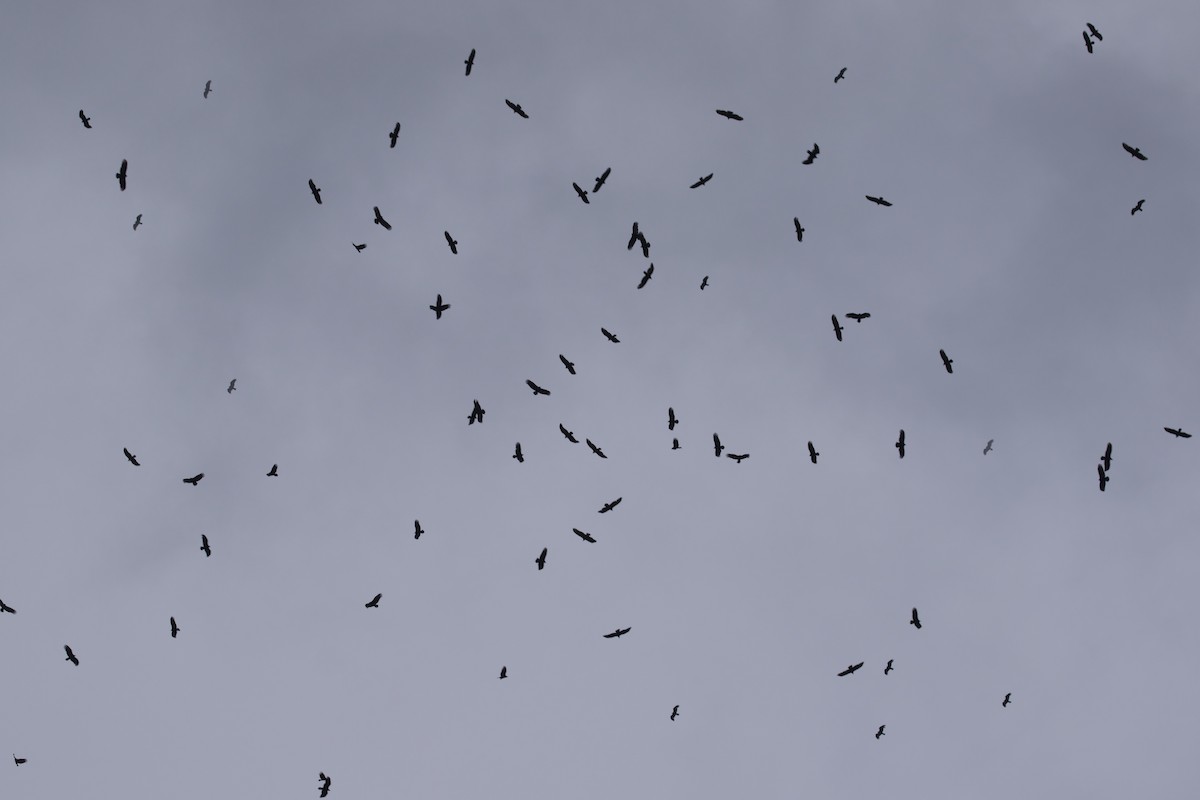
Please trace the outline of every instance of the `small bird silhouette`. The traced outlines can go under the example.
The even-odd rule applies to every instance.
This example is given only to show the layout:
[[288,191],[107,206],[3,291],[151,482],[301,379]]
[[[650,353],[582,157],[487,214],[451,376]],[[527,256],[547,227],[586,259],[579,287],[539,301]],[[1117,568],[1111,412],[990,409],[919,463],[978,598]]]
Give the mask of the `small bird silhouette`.
[[1139,200],[1136,204],[1131,210],[1131,216],[1135,214],[1140,211],[1143,211],[1143,205],[1145,201],[1144,198]]
[[130,463],[134,466],[140,466],[136,456],[131,453],[127,448],[123,448],[124,455]]
[[512,111],[522,118],[528,119],[529,115],[524,110],[520,104],[513,103],[513,102],[505,98],[505,102]]
[[27,762],[27,758],[18,758],[14,752],[13,756],[14,762],[17,767]]
[[515,446],[515,452],[511,457],[519,462],[517,463],[524,463],[524,458],[520,442],[517,442]]
[[125,191],[127,183],[127,160],[122,160],[120,170],[115,175],[119,183],[120,190]]
[[886,734],[884,734],[885,725],[880,725],[876,734],[874,735],[877,740],[882,736]]
[[178,633],[180,629],[177,625],[174,617],[170,617],[171,633],[171,637],[176,638]]
[[716,113],[730,120],[741,121],[745,118],[731,111],[719,109],[717,109]]
[[1094,53],[1094,48],[1092,40],[1087,31],[1083,31],[1082,34],[1088,54]]
[[378,608],[382,595],[383,594],[379,593],[373,597],[372,600],[365,604],[365,608]]
[[395,148],[398,140],[399,133],[401,129],[401,122],[396,122],[393,129],[389,134],[390,144],[390,148]]
[[499,677],[499,679],[503,679],[507,678],[507,666],[502,666]]
[[881,196],[871,196],[867,195],[866,199],[878,205],[888,207],[892,206],[892,203],[886,200]]
[[592,451],[594,453],[601,458],[607,459],[607,457],[604,453],[601,448],[596,445],[589,439],[584,438],[586,443]]
[[611,167],[609,167],[599,176],[595,180],[594,186],[592,192],[593,194],[599,191],[600,189],[605,183],[611,171]]
[[354,243],[352,242],[353,247],[355,248],[357,252],[361,253],[367,246],[365,243],[361,244]]
[[680,449],[680,446],[678,438],[673,438],[672,450],[676,450]]
[[73,665],[78,666],[80,662],[73,652],[71,647],[68,645],[64,645],[64,649],[66,654],[66,659],[64,660],[70,661]]
[[834,79],[835,84],[841,80],[844,79],[847,68],[843,67]]
[[382,217],[379,206],[373,207],[374,213],[374,223],[380,225],[385,229],[390,231],[393,227]]
[[1144,162],[1149,159],[1140,151],[1140,148],[1135,148],[1126,143],[1122,143],[1122,147],[1133,157]]
[[444,236],[450,249],[452,253],[456,255],[458,254],[457,246],[458,244],[457,240],[453,239],[451,235],[448,231],[444,231]]
[[993,446],[994,439],[989,439],[983,451],[984,456],[993,449],[992,444]]
[[709,173],[709,174],[700,178],[695,182],[691,184],[689,188],[694,189],[703,186],[709,182],[713,178],[713,173]]
[[833,328],[835,333],[835,336],[838,341],[843,341],[843,329],[835,314],[831,316]]
[[231,393],[236,390],[236,385],[236,378],[231,380],[227,388],[227,394],[233,394]]
[[472,49],[468,57],[464,62],[465,66],[465,77],[470,75],[475,60],[476,50]]
[[206,557],[211,557],[211,550],[207,536],[202,534],[202,544],[200,549],[205,553]]
[[1,599],[0,601],[0,613],[6,613],[17,614],[16,610],[10,606],[6,605]]
[[1006,694],[1002,703],[1002,707],[1007,707],[1011,702],[1011,693],[1006,693]]
[[278,475],[277,469],[278,465],[274,463],[270,470],[266,475],[269,477],[277,477]]
[[857,664],[851,665],[841,672],[837,673],[839,677],[848,675],[852,674],[862,667],[865,662],[860,662]]
[[194,486],[198,486],[199,481],[204,478],[204,473],[200,473],[190,478],[183,479],[183,483],[189,483]]
[[648,269],[644,271],[641,279],[637,286],[637,290],[644,288],[651,279],[654,271],[654,265],[652,262]]
[[794,217],[794,226],[796,237],[798,242],[802,242],[804,233],[806,229],[802,227],[798,217]]
[[542,550],[539,556],[535,561],[538,567],[538,571],[544,569],[545,564],[548,551],[548,547]]
[[949,358],[944,350],[939,350],[939,353],[944,366],[948,374],[952,374],[953,370],[952,365],[954,360]]
[[574,436],[573,432],[569,431],[560,423],[559,426],[560,431],[564,436],[567,440],[573,443],[578,443],[578,439]]
[[818,463],[818,457],[820,454],[815,448],[812,442],[810,440],[807,444],[807,448],[808,450],[811,463],[816,464]]
[[133,224],[132,229],[136,231],[140,227],[142,223],[142,214],[138,214]]
[[206,100],[208,96],[212,91],[212,80],[207,80],[205,86],[203,93],[203,96]]
[[905,440],[905,432],[902,428],[899,433],[898,439],[895,445],[898,451],[900,459],[903,459],[905,455],[905,449],[906,445]]
[[450,308],[450,304],[443,304],[442,297],[439,293],[436,299],[436,303],[428,307],[434,311],[437,319],[441,319],[442,313]]
[[576,183],[573,182],[572,185],[575,191],[584,204],[590,204],[590,200],[588,198],[588,192],[582,188]]
[[84,127],[91,130],[90,118],[85,115],[84,110],[80,109],[79,113],[79,117]]
[[418,541],[420,537],[424,532],[419,521],[420,520],[414,520],[414,539]]
[[709,280],[709,276],[705,275],[703,278],[700,285],[700,289],[703,290],[707,287]]
[[1097,464],[1098,477],[1099,483],[1099,488],[1101,492],[1105,492],[1107,483],[1110,480],[1102,464]]
[[576,373],[575,367],[574,363],[570,361],[563,355],[559,354],[560,361],[562,362],[564,366],[570,374],[575,375]]
[[308,179],[308,184],[315,201],[318,204],[322,204],[321,194],[321,189],[317,187],[312,179]]
[[604,503],[602,507],[598,513],[606,513],[613,510],[617,505],[621,503],[623,497],[619,497],[612,501]]
[[1104,453],[1101,458],[1102,465],[1105,472],[1106,472],[1110,469],[1112,460],[1112,443],[1108,442]]
[[1165,427],[1164,428],[1165,431],[1172,434],[1177,438],[1191,438],[1192,435],[1183,431],[1182,429]]
[[884,674],[886,675],[890,673],[893,669],[893,659],[889,659],[885,667]]
[[675,705],[670,716],[670,721],[674,721],[679,714],[679,705]]
[[527,379],[526,383],[533,392],[534,396],[541,395],[549,396],[552,392],[540,386],[531,380]]
[[801,163],[804,165],[810,165],[815,162],[816,157],[820,152],[819,144],[814,143],[813,147],[807,151],[807,158]]
[[620,342],[619,338],[615,335],[610,332],[606,329],[602,327],[601,331],[606,338],[611,342],[616,343]]
[[918,613],[918,610],[914,607],[912,610],[911,618],[909,623],[919,630],[922,626]]
[[631,627],[626,627],[628,628],[622,629],[618,628],[611,633],[603,635],[603,638],[619,638],[627,633],[631,630]]

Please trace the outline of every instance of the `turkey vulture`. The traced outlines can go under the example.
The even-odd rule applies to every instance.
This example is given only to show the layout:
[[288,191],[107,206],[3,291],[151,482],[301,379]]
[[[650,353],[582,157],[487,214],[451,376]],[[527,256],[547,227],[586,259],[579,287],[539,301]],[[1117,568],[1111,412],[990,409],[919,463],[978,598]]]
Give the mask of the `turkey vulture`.
[[560,361],[561,361],[570,374],[574,375],[576,372],[574,363],[570,361],[563,355],[559,354]]
[[820,151],[818,143],[814,143],[813,148],[807,151],[807,158],[801,163],[804,165],[811,165],[815,160]]
[[473,47],[468,57],[464,62],[465,66],[465,76],[469,76],[471,73],[475,58],[476,51]]
[[118,179],[121,192],[126,190],[127,168],[127,159],[121,162],[120,171],[114,176]]
[[203,94],[204,99],[207,99],[208,95],[210,94],[212,90],[211,85],[212,81],[207,79]]
[[477,400],[473,400],[473,408],[468,418],[469,424],[473,424],[476,422],[482,423],[485,412]]
[[857,664],[848,666],[848,668],[837,674],[839,677],[848,675],[852,674],[862,667],[865,662],[860,662]]
[[674,705],[670,718],[671,722],[675,720],[679,713],[679,705]]
[[892,203],[886,200],[880,196],[876,197],[867,195],[866,199],[878,205],[888,207],[892,206]]
[[903,460],[905,453],[905,432],[902,428],[899,432],[898,439],[894,446],[898,449],[899,457]]
[[706,176],[701,177],[695,183],[691,184],[689,188],[694,189],[702,186],[709,182],[713,176],[713,173],[711,173]]
[[831,316],[833,327],[835,334],[836,338],[839,342],[843,340],[842,330],[843,330],[835,314]]
[[526,384],[532,389],[534,396],[543,395],[550,396],[550,391],[543,388],[538,385],[531,380],[527,379]]
[[200,549],[205,553],[206,557],[211,557],[211,550],[207,536],[202,534],[202,545]]
[[1007,707],[1007,705],[1011,703],[1011,693],[1006,693],[1005,697],[1002,703],[1002,707]]
[[399,133],[401,128],[401,122],[396,122],[393,130],[389,133],[390,143],[390,148],[395,148],[398,140]]
[[90,118],[85,115],[84,111],[81,108],[79,112],[79,117],[84,127],[88,129],[92,127],[90,124]]
[[1122,143],[1122,147],[1132,156],[1137,159],[1143,161],[1148,160],[1146,156],[1141,153],[1140,148],[1132,147],[1126,143]]
[[744,454],[736,454],[730,453],[725,455],[732,460],[735,460],[739,465],[743,459],[750,457],[748,453]]
[[380,225],[387,230],[391,230],[392,226],[382,217],[379,207],[373,207],[375,218],[373,223]]
[[1176,429],[1165,427],[1164,428],[1165,431],[1172,434],[1177,438],[1191,438],[1191,434],[1185,432],[1181,429]]
[[845,316],[856,321],[856,323],[861,323],[862,319],[870,318],[871,314],[868,312],[852,312],[845,315]]
[[650,244],[642,232],[639,232],[638,237],[644,257],[648,258],[649,248],[650,250]]
[[676,416],[673,407],[668,407],[668,429],[673,431],[675,427],[679,421]]
[[419,540],[420,536],[424,533],[424,531],[421,526],[419,520],[414,520],[414,540]]
[[629,632],[632,627],[628,627],[624,629],[618,628],[611,633],[603,635],[603,638],[618,638]]
[[1082,34],[1085,44],[1086,49],[1089,54],[1093,53],[1093,43],[1087,31],[1083,31]]
[[183,483],[189,483],[194,486],[197,486],[199,481],[204,477],[204,473],[200,473],[190,478],[183,479]]
[[585,439],[586,443],[592,451],[594,453],[600,457],[606,459],[607,457],[604,453],[601,448],[597,446],[589,439]]
[[266,475],[269,477],[277,477],[278,475],[277,468],[278,464],[274,464],[270,470]]
[[708,284],[709,280],[709,276],[704,276],[700,285],[700,290],[704,290]]
[[638,222],[635,221],[632,226],[632,231],[631,236],[627,245],[627,250],[632,250],[633,247],[638,241],[640,234]]
[[939,353],[942,360],[947,373],[952,374],[953,372],[952,364],[954,360],[949,358],[944,350],[939,350]]
[[593,543],[597,541],[591,534],[576,528],[573,528],[574,533],[586,542]]
[[171,638],[176,638],[178,633],[180,629],[177,625],[174,617],[170,617],[171,633]]
[[653,274],[654,268],[653,261],[647,270],[644,271],[641,279],[637,287],[639,290],[646,286]]
[[847,68],[843,67],[835,77],[834,82],[835,84],[841,80],[844,79]]
[[7,605],[0,599],[0,613],[6,613],[16,614],[15,609]]
[[135,231],[139,228],[142,223],[142,214],[138,214],[134,222],[132,227]]
[[889,659],[885,667],[884,674],[886,675],[890,673],[893,669],[893,663],[894,659]]
[[320,797],[324,798],[328,795],[331,783],[331,779],[322,772],[319,775],[319,780],[323,781],[323,784],[320,789]]
[[312,179],[308,179],[308,184],[315,201],[318,204],[322,204],[321,195],[320,196],[321,189],[315,185],[315,183]]
[[444,231],[444,236],[450,249],[453,254],[458,255],[457,244],[458,244],[457,240],[453,239],[451,235],[448,231]]
[[539,571],[543,569],[545,565],[548,551],[548,547],[544,547],[539,556],[535,561],[538,567]]
[[595,183],[592,192],[593,194],[599,191],[599,190],[605,183],[611,171],[611,167],[609,167],[598,177],[595,179]]
[[71,647],[68,645],[64,645],[66,656],[65,660],[70,661],[73,665],[78,666],[80,662],[73,652]]
[[237,378],[231,380],[227,388],[227,393],[230,394],[237,389],[235,385]]
[[364,606],[367,608],[378,608],[379,603],[383,594],[378,593]]
[[134,466],[140,466],[136,456],[131,453],[127,448],[123,448],[124,455],[130,463]]
[[590,204],[590,200],[589,200],[587,195],[587,191],[580,187],[577,183],[573,182],[572,185],[575,191],[584,204]]
[[354,243],[352,242],[353,247],[355,248],[357,252],[361,253],[367,246],[365,243],[361,244]]
[[529,115],[524,111],[520,104],[516,104],[505,98],[505,102],[511,110],[519,116],[528,119]]
[[512,458],[518,461],[518,463],[523,463],[524,459],[522,451],[521,445],[518,441],[515,446],[515,450]]
[[714,449],[716,457],[720,457],[721,452],[724,448],[720,441],[718,434],[714,433],[713,435]]
[[1143,210],[1143,205],[1146,199],[1140,199],[1136,204],[1131,210],[1131,216],[1138,212]]
[[807,444],[807,447],[809,454],[810,459],[813,464],[817,464],[818,460],[819,452],[815,448],[812,442],[810,440]]
[[917,630],[921,629],[922,625],[918,614],[918,610],[914,607],[912,610],[912,615],[909,624],[913,625]]
[[559,427],[560,431],[564,436],[567,440],[573,443],[578,443],[578,441],[575,437],[573,432],[568,431],[560,422]]
[[1108,442],[1104,453],[1101,458],[1101,459],[1105,473],[1110,469],[1112,460],[1112,443]]
[[503,665],[500,672],[499,679],[505,679],[507,676],[507,667]]
[[1107,475],[1103,465],[1097,463],[1097,467],[1099,479],[1099,487],[1101,492],[1105,491],[1106,485],[1110,479]]
[[612,510],[622,501],[623,497],[618,497],[616,500],[604,503],[602,507],[598,513],[606,513]]
[[1100,33],[1092,23],[1088,22],[1089,23],[1085,23],[1091,34],[1093,38],[1097,41],[1102,41],[1103,37]]
[[993,449],[992,445],[994,441],[993,439],[989,439],[983,451],[984,456]]
[[435,319],[440,319],[443,312],[450,308],[450,304],[444,304],[442,300],[442,296],[438,293],[435,305],[430,305],[429,308],[435,312]]
[[886,734],[884,734],[885,725],[880,725],[876,734],[874,735],[877,740],[882,736]]
[[16,757],[14,752],[13,756],[15,765],[19,766],[27,762],[27,758],[20,758]]
[[803,234],[805,230],[801,225],[798,219],[798,217],[794,217],[794,225],[796,236],[798,242],[802,242]]
[[602,326],[601,330],[604,336],[611,342],[615,343],[619,343],[620,340],[613,334],[604,328]]
[[680,446],[678,438],[673,438],[672,450],[676,450],[680,449]]
[[737,121],[742,121],[743,117],[731,111],[719,109],[717,109],[716,112],[718,114],[729,119]]

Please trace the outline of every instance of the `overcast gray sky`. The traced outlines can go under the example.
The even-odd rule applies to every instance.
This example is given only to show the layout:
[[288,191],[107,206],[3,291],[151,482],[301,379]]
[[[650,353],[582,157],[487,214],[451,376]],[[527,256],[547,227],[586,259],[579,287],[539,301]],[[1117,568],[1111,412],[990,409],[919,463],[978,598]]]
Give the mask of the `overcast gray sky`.
[[[316,797],[319,771],[332,777],[332,800],[375,797],[1190,797],[1196,786],[1197,441],[1172,438],[1163,426],[1200,431],[1196,265],[1199,13],[1182,3],[661,3],[18,4],[7,11],[0,45],[4,195],[0,202],[0,366],[4,374],[0,598],[19,613],[0,616],[0,750],[29,760],[0,770],[3,798]],[[1095,465],[1112,441],[1111,483],[1101,494]],[[650,258],[625,246],[635,219],[651,244]],[[611,166],[609,181],[584,204],[574,194]],[[1080,35],[1089,21],[1104,34],[1089,56]],[[749,459],[714,458],[712,434]],[[428,307],[439,293],[451,307],[438,321]],[[466,424],[474,399],[487,411],[483,424]],[[127,191],[112,176],[129,159]],[[394,229],[372,224],[376,205]]]

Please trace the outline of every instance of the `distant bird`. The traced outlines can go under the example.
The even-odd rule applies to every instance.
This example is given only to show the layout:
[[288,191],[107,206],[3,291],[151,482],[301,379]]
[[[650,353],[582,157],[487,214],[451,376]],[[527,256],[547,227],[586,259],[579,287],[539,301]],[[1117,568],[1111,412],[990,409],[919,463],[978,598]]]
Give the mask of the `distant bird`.
[[14,762],[17,767],[27,762],[27,758],[18,758],[14,752],[13,756]]
[[390,148],[395,148],[398,140],[399,133],[401,129],[401,122],[396,122],[394,127],[389,134],[390,144]]
[[654,265],[652,262],[648,269],[643,272],[643,275],[637,287],[639,290],[646,286],[651,279],[654,271]]
[[1092,23],[1088,22],[1089,23],[1085,23],[1091,34],[1093,38],[1097,41],[1102,41],[1103,37],[1100,33]]
[[507,678],[507,666],[502,666],[499,677],[499,679],[503,679]]
[[884,734],[885,725],[880,725],[876,734],[874,735],[877,740],[882,736],[886,734]]
[[807,158],[801,163],[804,165],[811,165],[815,160],[820,151],[819,144],[814,143],[813,147],[807,151]]
[[322,204],[321,195],[320,196],[321,189],[316,186],[314,180],[309,178],[308,184],[315,201],[318,204]]
[[993,449],[992,444],[993,446],[994,439],[989,439],[983,451],[984,456]]
[[717,109],[716,112],[718,114],[729,119],[737,121],[742,121],[743,117],[731,111],[719,109]]
[[689,188],[694,189],[702,186],[706,184],[710,181],[713,176],[713,173],[709,173],[709,174],[700,178],[695,182],[691,184]]
[[65,660],[70,661],[73,665],[78,666],[80,662],[73,652],[71,647],[68,645],[64,645],[66,656]]
[[441,319],[442,313],[450,308],[450,304],[443,304],[442,297],[439,293],[436,299],[436,303],[428,307],[435,312],[435,319]]
[[1132,156],[1137,159],[1143,161],[1148,160],[1146,156],[1141,153],[1140,148],[1132,147],[1126,143],[1122,143],[1122,147]]
[[949,358],[944,350],[939,350],[939,353],[947,373],[952,374],[953,370],[952,365],[954,360]]
[[473,47],[468,57],[464,62],[465,66],[465,76],[470,76],[475,59],[476,51]]
[[85,115],[84,110],[80,109],[79,113],[79,117],[84,127],[91,130],[90,118]]
[[1138,212],[1143,210],[1143,205],[1146,199],[1140,199],[1136,204],[1131,210],[1131,216]]
[[522,451],[521,445],[518,441],[515,446],[515,450],[512,458],[518,461],[518,463],[524,463],[524,457]]
[[848,666],[848,668],[837,674],[839,677],[848,675],[852,674],[862,667],[865,662],[860,662],[857,664]]
[[236,390],[236,383],[236,378],[231,380],[227,388],[227,394],[233,394],[231,393]]
[[611,633],[603,635],[603,638],[618,638],[629,632],[632,627],[628,627],[624,629],[618,628]]
[[594,186],[592,192],[593,194],[599,191],[600,189],[605,183],[611,171],[611,167],[609,167],[599,176],[595,180]]
[[205,553],[206,557],[211,557],[211,550],[207,536],[202,534],[202,544],[200,549]]
[[853,319],[857,323],[861,323],[863,320],[872,317],[869,312],[853,312],[845,314],[846,318]]
[[1087,31],[1083,31],[1082,34],[1085,44],[1088,53],[1090,54],[1094,52],[1092,39],[1090,37]]
[[1011,693],[1006,693],[1005,697],[1002,703],[1002,707],[1007,707],[1011,702]]
[[615,343],[619,343],[620,340],[613,334],[604,328],[602,326],[601,330],[604,336],[611,342]]
[[834,331],[836,338],[839,342],[843,340],[843,330],[836,315],[831,316]]
[[205,81],[206,82],[203,94],[204,99],[207,99],[208,95],[212,92],[212,86],[211,88],[212,80]]
[[586,443],[593,452],[601,458],[606,459],[607,457],[604,453],[601,448],[596,445],[589,439],[585,439]]
[[560,431],[564,436],[567,440],[573,443],[578,443],[578,442],[573,433],[574,432],[568,431],[560,422],[559,427]]
[[582,539],[587,542],[594,543],[597,541],[591,534],[576,528],[572,528],[573,532]]
[[679,421],[674,412],[673,407],[668,407],[668,429],[673,431],[675,427]]
[[835,84],[841,80],[844,79],[847,68],[843,67],[834,79]]
[[1101,459],[1105,473],[1110,469],[1112,460],[1112,443],[1108,442],[1104,453],[1101,458]]
[[632,227],[632,231],[631,236],[627,245],[627,249],[631,250],[638,241],[640,234],[638,222],[634,221]]
[[420,536],[425,532],[422,528],[419,520],[414,520],[414,540],[419,540]]
[[798,242],[802,242],[803,236],[804,231],[805,233],[805,228],[802,227],[798,219],[798,217],[794,217],[794,225],[796,236]]
[[204,477],[204,473],[200,473],[190,478],[183,479],[183,483],[189,483],[194,486],[197,486],[200,480]]
[[7,605],[0,599],[0,613],[10,613],[15,615],[17,613],[15,609]]
[[880,196],[879,197],[866,195],[866,199],[878,205],[888,207],[892,206],[892,203],[886,200]]
[[176,638],[180,628],[178,627],[174,617],[170,617],[171,633],[171,637]]
[[1097,464],[1097,468],[1099,479],[1099,485],[1100,491],[1104,492],[1108,481],[1110,480],[1102,464]]
[[520,104],[516,104],[505,98],[505,102],[512,111],[522,118],[528,119],[529,115],[524,111]]
[[127,448],[123,448],[124,455],[130,463],[134,466],[140,466],[136,456],[131,453]]
[[638,237],[644,257],[648,258],[649,251],[651,245],[642,232],[639,232]]
[[134,222],[132,227],[135,231],[139,228],[142,223],[142,214],[138,214]]
[[458,255],[457,244],[458,244],[457,240],[453,239],[451,235],[448,231],[444,231],[444,236],[450,249],[453,254]]
[[124,192],[126,188],[127,170],[127,159],[121,161],[120,170],[115,175],[119,182],[120,190]]
[[745,459],[749,457],[749,453],[743,454],[739,454],[727,453],[726,457],[734,460],[739,464]]
[[673,438],[672,450],[676,450],[680,449],[680,446],[678,438]]
[[807,444],[807,448],[808,450],[811,463],[816,464],[818,463],[818,459],[819,453],[815,448],[812,442],[810,440]]
[[912,610],[911,618],[909,624],[913,625],[917,630],[921,629],[922,625],[918,614],[918,610],[914,607]]
[[531,380],[527,379],[526,383],[531,389],[534,395],[544,395],[549,396],[551,392],[538,385]]
[[598,513],[606,513],[612,510],[622,501],[623,497],[618,497],[616,500],[604,503],[602,507]]
[[893,669],[893,659],[889,659],[885,667],[884,674],[886,675],[890,673]]
[[704,290],[708,284],[709,280],[709,276],[704,276],[700,285],[700,290]]
[[274,463],[270,470],[266,475],[269,477],[278,477],[277,469],[278,465]]
[[560,361],[562,362],[564,366],[570,374],[575,375],[576,373],[575,367],[574,363],[570,361],[563,355],[559,354]]
[[715,456],[719,458],[724,447],[721,443],[718,434],[714,432],[713,437]]
[[575,191],[584,204],[590,204],[587,191],[580,187],[577,183],[573,182],[572,185]]
[[670,718],[671,722],[675,720],[679,713],[679,705],[674,705]]
[[373,207],[375,218],[373,223],[380,225],[387,230],[391,230],[392,226],[382,217],[379,207]]
[[482,423],[485,411],[480,405],[478,400],[473,400],[473,407],[471,413],[468,418],[469,425],[477,422]]
[[537,565],[539,571],[543,569],[545,565],[548,551],[548,547],[544,547],[539,556],[535,561]]
[[1192,435],[1183,431],[1182,429],[1175,429],[1167,427],[1163,427],[1165,431],[1172,434],[1177,438],[1191,438]]
[[325,798],[329,792],[331,784],[331,779],[322,772],[321,771],[319,778],[323,783],[320,789],[320,797]]
[[365,243],[361,244],[351,242],[357,252],[361,253],[367,246]]
[[381,593],[377,593],[372,599],[372,600],[365,604],[365,608],[378,608],[382,595]]
[[900,459],[903,459],[905,455],[905,431],[901,429],[895,446],[898,450]]

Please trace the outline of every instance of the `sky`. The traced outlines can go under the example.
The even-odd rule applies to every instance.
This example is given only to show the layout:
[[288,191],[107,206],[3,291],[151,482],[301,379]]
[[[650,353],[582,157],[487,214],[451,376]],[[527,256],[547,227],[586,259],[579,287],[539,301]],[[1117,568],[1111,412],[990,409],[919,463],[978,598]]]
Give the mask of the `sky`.
[[[28,760],[0,769],[3,798],[316,797],[322,771],[334,800],[373,797],[1190,797],[1200,779],[1195,744],[1197,444],[1163,429],[1199,430],[1196,147],[1200,133],[1198,12],[1176,3],[695,3],[351,3],[22,4],[8,11],[0,43],[4,195],[0,202],[0,366],[4,373],[0,598],[18,613],[0,615],[0,750]],[[1096,466],[1109,441],[1114,455],[1103,494]],[[1104,35],[1089,56],[1080,35],[1089,21]],[[714,458],[712,434],[747,460]],[[625,248],[635,220],[652,249]],[[113,175],[128,160],[127,190]]]

